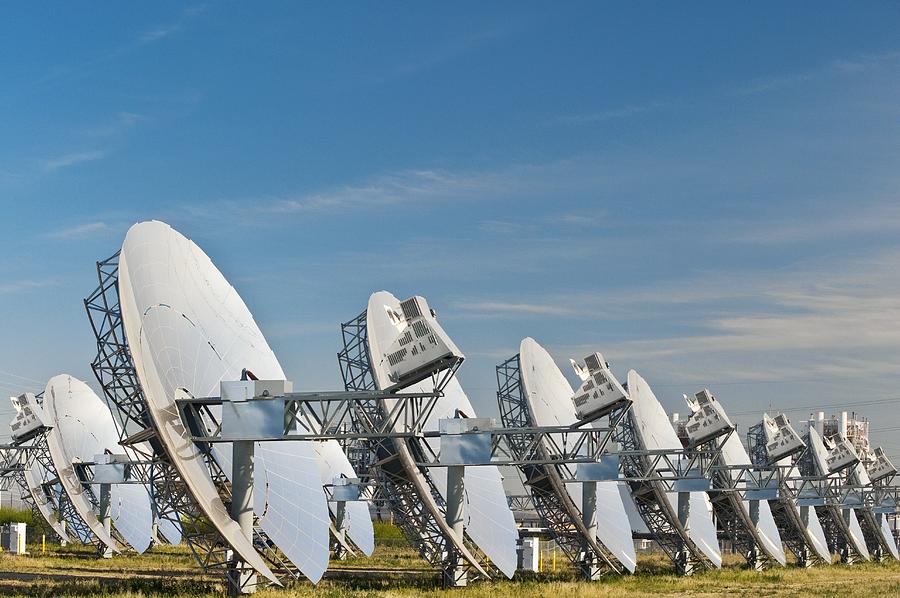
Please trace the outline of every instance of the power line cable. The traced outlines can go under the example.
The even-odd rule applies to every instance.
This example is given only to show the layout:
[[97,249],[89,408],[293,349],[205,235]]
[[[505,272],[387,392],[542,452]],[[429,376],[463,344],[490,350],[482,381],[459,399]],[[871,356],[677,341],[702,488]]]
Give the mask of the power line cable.
[[[883,405],[900,402],[900,397],[880,399],[867,399],[856,401],[844,401],[839,403],[825,404],[814,404],[783,408],[779,411],[787,413],[808,410],[817,410],[861,406],[872,406]],[[729,415],[752,415],[760,412],[753,409],[753,411],[734,412]]]
[[0,374],[6,376],[10,376],[16,378],[39,385],[45,384],[39,380],[20,375],[2,370],[0,370]]

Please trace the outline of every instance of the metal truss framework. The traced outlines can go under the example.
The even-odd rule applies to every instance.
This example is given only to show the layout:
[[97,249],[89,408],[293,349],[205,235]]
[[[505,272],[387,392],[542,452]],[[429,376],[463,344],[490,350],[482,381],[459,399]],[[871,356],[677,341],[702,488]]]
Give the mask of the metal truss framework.
[[[409,542],[429,564],[441,568],[445,582],[449,584],[453,559],[450,541],[445,536],[435,517],[425,505],[416,487],[401,462],[400,450],[405,446],[417,462],[422,461],[427,444],[416,438],[359,437],[371,457],[365,460],[370,464],[368,473],[380,486],[382,495],[386,497],[396,524],[400,527]],[[355,318],[341,325],[343,348],[337,355],[345,391],[375,391],[376,387],[371,368],[371,359],[368,346],[366,312],[364,311]],[[386,429],[384,424],[389,415],[384,412],[376,398],[361,402],[358,409],[354,409],[353,430],[359,433],[371,428]],[[463,542],[485,571],[495,570],[487,558],[465,534]],[[441,512],[446,512],[446,504],[426,470],[422,469],[431,497]],[[462,567],[468,576],[477,577],[479,572],[464,561]],[[439,390],[454,372],[454,367],[443,382],[436,381],[435,388]]]
[[[761,549],[756,526],[742,503],[743,501],[740,495],[736,493],[711,490],[708,494],[713,505],[717,525],[731,541],[733,545],[748,562],[753,569],[774,565],[775,561],[765,552]],[[720,482],[714,479],[712,482],[714,489]],[[722,474],[717,473],[714,477]]]
[[[429,435],[421,432],[441,394],[440,392],[424,393],[392,393],[376,391],[349,391],[345,392],[307,392],[289,393],[263,400],[280,403],[284,421],[281,432],[270,436],[254,436],[250,438],[224,437],[221,423],[210,408],[222,406],[223,400],[219,397],[186,397],[175,399],[184,422],[205,422],[207,426],[195,428],[202,433],[191,437],[196,442],[231,442],[243,440],[272,441],[335,440],[344,443],[361,440],[419,438]],[[374,416],[369,409],[370,403],[385,399],[395,400],[394,405],[379,412],[380,416]]]
[[[777,499],[768,501],[783,542],[795,557],[800,567],[806,567],[815,564],[827,564],[811,547],[814,542],[807,527],[804,522],[804,514],[801,508],[808,511],[811,507],[798,507],[794,494],[794,490],[787,479],[782,479],[779,485]],[[749,428],[747,434],[748,450],[752,463],[761,467],[769,465],[769,461],[766,446],[766,439],[762,422]]]
[[[714,467],[711,471],[712,490],[708,493],[713,506],[718,526],[732,542],[734,546],[748,562],[752,569],[760,569],[780,564],[765,551],[752,513],[744,502],[745,498],[738,492],[723,491],[722,489],[733,488],[742,484],[742,477],[734,477],[735,470],[723,467]],[[751,499],[750,509],[754,509],[753,500],[758,504],[759,498]],[[763,469],[773,472],[772,468],[766,465]]]
[[0,481],[11,479],[16,475],[24,471],[26,454],[31,448],[30,446],[14,445],[0,445]]
[[[271,402],[280,402],[284,423],[280,430],[245,438],[227,437],[210,407],[223,403],[220,397],[181,398],[177,401],[186,426],[195,431],[192,440],[202,444],[240,440],[270,441],[329,439],[365,446],[373,458],[358,460],[376,465],[370,474],[385,488],[402,528],[407,521],[424,524],[403,529],[428,562],[446,566],[445,551],[430,548],[429,542],[441,544],[444,532],[434,522],[434,515],[426,510],[412,484],[407,488],[409,474],[398,462],[397,451],[408,446],[416,465],[424,472],[427,468],[445,466],[424,439],[441,435],[435,431],[424,431],[424,424],[441,392],[419,394],[352,390],[344,392],[289,393],[264,400],[250,400],[271,415]],[[580,513],[565,491],[565,483],[578,481],[574,464],[599,462],[607,452],[607,445],[616,430],[628,424],[629,403],[623,402],[604,415],[609,416],[609,427],[594,427],[598,418],[578,421],[570,426],[531,427],[521,393],[517,360],[513,358],[498,368],[499,395],[505,428],[482,428],[473,433],[490,435],[490,454],[481,462],[473,462],[468,465],[518,465],[527,473],[538,509],[571,559],[589,564],[603,563],[608,570],[618,571],[619,562],[588,534]],[[636,484],[648,484],[661,493],[679,492],[678,482],[715,480],[714,490],[727,505],[749,499],[750,493],[777,485],[781,470],[750,465],[726,466],[719,461],[727,435],[694,447],[678,450],[620,450],[613,455],[631,466],[620,480]],[[371,384],[356,368],[363,361],[348,353],[341,355],[346,379],[365,388]],[[688,560],[690,548],[677,537],[680,562],[688,572],[697,564]],[[353,346],[361,325],[356,324],[347,345]],[[385,399],[393,399],[390,409],[378,404]],[[750,525],[741,519],[734,524]],[[664,507],[673,510],[667,499]]]
[[536,506],[532,495],[528,494],[526,495],[508,495],[507,498],[508,506],[515,512],[531,512],[536,511]]
[[[525,478],[525,484],[531,489],[534,507],[539,515],[547,524],[553,538],[570,560],[587,570],[592,565],[600,565],[603,572],[623,573],[624,568],[611,552],[590,533],[583,520],[582,514],[569,495],[565,487],[564,477],[573,478],[571,464],[555,464],[551,462],[550,455],[554,448],[558,451],[560,447],[548,447],[544,440],[552,444],[555,439],[552,435],[544,438],[515,430],[534,426],[526,405],[520,374],[520,361],[517,355],[497,366],[496,371],[498,386],[497,398],[503,427],[513,430],[503,437],[513,461],[528,462],[548,461],[545,465],[536,464],[520,465]],[[595,446],[605,447],[610,435],[607,431]],[[565,453],[566,439],[562,439],[561,446]]]
[[629,483],[635,506],[653,538],[674,563],[679,573],[688,575],[699,567],[713,569],[714,565],[691,540],[666,495],[667,490],[666,485],[651,478],[658,473],[650,457],[638,455],[643,449],[638,439],[633,418],[629,416],[624,419],[617,428],[614,438],[622,450],[631,452],[635,455],[620,457],[621,470],[627,478],[634,478]]
[[[195,559],[204,571],[225,575],[229,570],[249,571],[246,564],[236,561],[229,546],[209,522],[160,443],[134,367],[124,330],[119,301],[118,282],[119,252],[97,264],[98,286],[83,302],[97,342],[97,354],[92,363],[92,369],[108,401],[117,407],[118,417],[113,418],[117,425],[121,444],[133,460],[140,463],[132,468],[133,475],[148,488],[159,518],[167,519],[182,530],[182,536],[189,546]],[[301,578],[299,571],[268,539],[261,529],[254,526],[254,545],[282,582]],[[222,501],[227,507],[231,501],[231,488],[226,476],[212,456],[210,446],[200,446],[205,462]],[[252,575],[226,575],[229,585],[255,583]],[[249,587],[232,587],[234,591],[250,590]]]
[[[653,537],[683,573],[689,573],[699,566],[712,567],[711,563],[690,540],[665,494],[679,491],[676,484],[682,480],[709,478],[727,533],[741,543],[748,560],[767,558],[755,552],[758,541],[747,528],[752,523],[740,503],[754,491],[771,486],[773,478],[781,473],[776,470],[743,466],[728,466],[721,463],[721,449],[728,435],[685,450],[647,451],[639,445],[627,405],[610,415],[609,429],[582,429],[586,422],[579,422],[567,431],[583,439],[595,432],[611,433],[619,446],[616,452],[621,466],[620,480],[630,483],[637,508]],[[605,452],[605,442],[599,438],[585,444],[596,449],[584,451],[576,442],[577,450],[566,449],[569,442],[553,443],[554,433],[544,428],[529,428],[531,423],[521,385],[519,356],[515,356],[497,366],[498,400],[502,419],[509,430],[493,432],[504,436],[513,454],[518,455],[519,465],[533,490],[540,512],[548,521],[569,556],[579,555],[574,537],[570,530],[559,526],[560,514],[566,512],[565,500],[549,498],[558,492],[546,492],[539,484],[544,483],[545,470],[532,465],[551,462],[564,481],[575,481],[571,469],[559,463],[597,462]]]
[[[849,521],[844,515],[844,511],[841,507],[841,502],[828,501],[823,505],[819,505],[815,507],[817,514],[820,518],[830,552],[839,554],[842,562],[850,564],[855,562],[862,558],[853,547],[849,525]],[[807,446],[795,460],[802,477],[817,478],[832,486],[836,483],[839,487],[847,486],[847,473],[839,472],[829,475],[817,476],[813,460],[812,449],[807,441]]]
[[[80,541],[88,539],[86,543],[95,545],[99,550],[103,550],[103,545],[94,535],[90,528],[84,521],[75,509],[66,492],[60,484],[58,474],[50,454],[45,434],[35,436],[31,443],[32,448],[25,466],[29,467],[33,461],[39,464],[41,473],[41,490],[57,509],[58,516]],[[29,496],[31,491],[25,483],[24,475],[20,477],[23,491]],[[93,496],[91,492],[90,496],[93,504]]]

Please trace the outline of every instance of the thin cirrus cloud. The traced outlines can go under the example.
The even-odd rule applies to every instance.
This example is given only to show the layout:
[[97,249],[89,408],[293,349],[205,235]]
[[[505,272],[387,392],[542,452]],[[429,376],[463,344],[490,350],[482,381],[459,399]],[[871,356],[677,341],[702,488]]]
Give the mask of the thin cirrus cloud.
[[[900,52],[889,51],[884,53],[862,54],[832,60],[811,69],[770,75],[746,81],[730,88],[718,91],[714,95],[729,95],[748,96],[759,95],[805,84],[829,77],[850,75],[864,72],[897,62],[900,58]],[[682,104],[676,97],[629,104],[588,112],[561,115],[553,119],[553,123],[568,125],[581,125],[602,124],[638,116],[645,116],[649,113]]]
[[61,155],[57,157],[50,159],[44,161],[43,166],[46,171],[54,171],[76,165],[82,163],[94,161],[103,159],[108,153],[104,150],[90,150],[92,151],[73,152]]
[[883,53],[864,54],[834,59],[812,69],[779,74],[758,78],[736,87],[732,92],[736,95],[756,95],[811,82],[831,76],[858,73],[866,71],[895,63],[900,59],[900,51],[888,51]]
[[[530,302],[575,312],[593,307],[592,314],[633,305],[633,311],[623,310],[616,315],[629,322],[634,334],[603,335],[604,348],[592,344],[590,326],[580,335],[585,341],[554,348],[561,355],[575,355],[600,349],[620,363],[649,368],[662,378],[678,381],[697,381],[714,374],[715,380],[735,382],[803,379],[819,376],[852,376],[858,378],[900,373],[900,366],[884,357],[900,351],[900,331],[895,324],[900,318],[900,285],[894,274],[900,266],[900,250],[892,249],[838,262],[827,262],[777,275],[758,273],[733,278],[708,276],[703,280],[691,280],[653,289],[624,289],[594,298],[593,305],[585,295],[567,303],[563,295]],[[654,328],[640,325],[654,300],[664,308],[662,312],[682,323],[689,323],[697,334],[664,335],[659,333],[641,336],[640,330]],[[486,314],[502,306],[501,301],[469,305]],[[750,298],[756,303],[749,311],[742,301]]]
[[53,283],[48,280],[40,280],[27,279],[22,280],[0,283],[0,295],[8,295],[49,286]]
[[631,104],[615,108],[576,114],[563,115],[556,118],[555,122],[562,124],[576,125],[599,124],[645,114],[668,106],[669,102],[658,100],[639,104]]
[[461,311],[474,313],[488,317],[495,317],[505,315],[515,316],[528,315],[565,316],[572,316],[578,312],[572,308],[558,306],[551,303],[524,303],[493,301],[479,301],[477,302],[455,302],[453,307]]
[[[721,237],[723,241],[740,243],[766,245],[810,242],[844,236],[900,232],[900,210],[895,201],[869,203],[868,205],[854,205],[853,201],[820,203],[805,213],[791,217],[782,218],[775,222],[770,221],[747,224],[741,227],[730,228],[727,234]],[[818,215],[824,212],[824,216]]]
[[166,25],[161,25],[146,31],[138,38],[139,43],[146,44],[155,42],[170,36],[179,31],[192,19],[204,13],[207,7],[206,5],[196,5],[187,8],[182,12],[178,20]]
[[85,223],[67,227],[45,233],[43,237],[47,239],[61,241],[78,240],[87,238],[109,231],[110,227],[107,223],[100,221],[95,222]]
[[[519,163],[491,170],[462,170],[408,169],[385,173],[368,178],[359,183],[329,187],[321,191],[299,194],[293,197],[267,197],[220,200],[190,205],[192,215],[205,218],[222,212],[222,207],[227,206],[230,213],[239,213],[258,218],[295,214],[340,213],[354,210],[412,203],[453,200],[458,201],[473,201],[534,198],[550,192],[559,193],[589,189],[610,176],[596,156],[575,156],[577,157],[539,163]],[[571,214],[560,217],[570,224],[584,224],[589,215]]]

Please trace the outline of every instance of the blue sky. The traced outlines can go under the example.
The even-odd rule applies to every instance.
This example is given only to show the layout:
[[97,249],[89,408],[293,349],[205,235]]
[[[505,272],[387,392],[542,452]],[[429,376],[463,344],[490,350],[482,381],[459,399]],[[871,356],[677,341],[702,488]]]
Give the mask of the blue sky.
[[94,285],[94,262],[116,251],[129,224],[149,218],[164,219],[200,244],[241,293],[298,388],[337,388],[338,323],[360,312],[373,290],[425,295],[469,359],[460,377],[479,409],[494,414],[494,365],[516,352],[520,338],[530,334],[562,362],[600,349],[621,377],[634,367],[654,386],[667,408],[684,411],[679,395],[708,385],[743,425],[771,405],[804,418],[812,405],[852,402],[874,419],[875,437],[900,456],[900,402],[900,358],[900,9],[893,3],[690,4],[536,4],[516,3],[308,6],[299,3],[110,4],[101,10],[76,3],[5,9],[0,24],[0,189],[4,258],[0,263],[0,386],[11,394],[64,371],[91,381],[92,337],[81,302]]

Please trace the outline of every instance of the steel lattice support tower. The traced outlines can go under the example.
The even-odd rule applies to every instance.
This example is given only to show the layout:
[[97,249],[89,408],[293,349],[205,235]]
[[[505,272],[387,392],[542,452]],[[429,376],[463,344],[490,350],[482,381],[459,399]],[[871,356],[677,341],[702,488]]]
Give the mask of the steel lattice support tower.
[[[119,427],[120,443],[134,460],[142,462],[132,468],[133,474],[151,491],[151,500],[158,508],[158,517],[168,520],[179,527],[196,560],[204,571],[224,575],[233,562],[229,546],[209,522],[157,439],[155,430],[131,356],[124,330],[119,301],[118,280],[119,251],[112,256],[97,263],[98,286],[83,302],[97,342],[97,354],[92,363],[92,368],[107,400],[118,412],[113,418]],[[302,574],[281,553],[257,526],[254,530],[254,543],[260,547],[267,547],[260,552],[274,572],[284,581],[299,579]],[[201,447],[205,462],[222,501],[228,507],[231,501],[231,488],[226,476],[211,454],[211,447]]]
[[[699,567],[712,569],[712,565],[707,559],[696,556],[701,552],[695,547],[688,547],[685,540],[686,532],[677,528],[675,522],[679,521],[677,514],[672,508],[659,482],[647,481],[633,481],[629,483],[634,502],[639,514],[656,542],[675,564],[679,573],[690,573]],[[638,439],[633,417],[629,414],[616,429],[614,439],[618,444],[623,453],[638,453],[644,450]],[[647,478],[647,473],[652,470],[649,457],[636,456],[623,456],[620,460],[620,468],[626,478]]]
[[[530,488],[537,513],[547,524],[555,541],[573,563],[586,562],[590,553],[595,550],[585,542],[586,529],[580,513],[562,483],[559,469],[567,465],[547,465],[543,466],[525,466],[521,468],[525,477],[525,484]],[[520,359],[518,354],[496,366],[498,389],[497,395],[502,425],[507,428],[528,428],[533,426],[524,395],[524,390],[520,374]],[[520,435],[514,434],[507,437],[510,452],[516,459],[548,458],[547,452],[541,443],[535,443],[529,434],[524,433]],[[597,541],[601,552],[596,555],[605,572],[620,573],[624,570],[613,554]],[[565,471],[567,477],[572,477],[572,471]],[[613,421],[617,417],[611,413],[610,417]]]
[[[800,566],[810,566],[814,563],[825,564],[816,551],[811,548],[812,542],[807,527],[803,522],[801,513],[793,498],[793,488],[786,486],[786,482],[781,482],[778,499],[769,501],[770,508],[783,542],[795,557]],[[766,466],[769,461],[766,445],[766,438],[762,421],[748,428],[747,436],[748,450],[751,461],[754,465]]]
[[[381,495],[385,497],[393,515],[395,524],[400,528],[409,542],[429,564],[441,568],[446,582],[450,567],[449,544],[434,516],[425,506],[402,464],[392,438],[379,438],[361,441],[368,451],[369,474],[380,486]],[[350,391],[377,390],[372,373],[367,331],[366,312],[364,311],[355,318],[341,325],[343,348],[337,355],[345,390]],[[364,415],[371,422],[380,422],[384,418],[377,400],[371,400],[357,417]],[[423,462],[430,449],[416,439],[407,439],[407,446],[417,462]],[[446,503],[427,472],[427,468],[422,468],[431,495],[441,512],[446,512]],[[485,570],[494,569],[488,560],[468,537],[464,536],[464,541],[471,554],[476,555]],[[471,576],[477,575],[477,570],[469,565],[466,573]],[[357,426],[360,431],[366,426]]]

